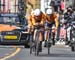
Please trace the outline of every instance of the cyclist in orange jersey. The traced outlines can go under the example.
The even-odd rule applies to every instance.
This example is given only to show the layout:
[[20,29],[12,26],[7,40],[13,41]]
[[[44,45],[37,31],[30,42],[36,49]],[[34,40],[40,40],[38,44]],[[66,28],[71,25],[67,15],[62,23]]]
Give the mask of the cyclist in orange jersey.
[[[46,28],[52,28],[53,25],[55,25],[54,32],[56,32],[55,31],[58,27],[59,24],[58,19],[58,14],[57,13],[52,11],[53,10],[49,8],[49,10],[48,8],[45,15],[46,17],[46,25],[45,23]],[[49,30],[46,30],[45,33],[45,42],[44,46],[46,47],[47,46],[48,34]],[[53,42],[54,40],[54,36],[53,37]],[[55,34],[55,33],[52,34],[56,35]],[[55,45],[55,43],[52,44]]]
[[[34,28],[37,27],[41,30],[43,30],[46,18],[45,20],[45,16],[43,12],[39,9],[35,9],[32,15],[30,16],[28,22],[29,20],[29,24],[33,26]],[[39,35],[40,44],[39,42],[40,50],[42,50],[42,45],[41,47],[42,43],[43,39],[44,41],[44,36],[43,32],[40,32]],[[34,29],[34,40],[36,37],[36,33]]]

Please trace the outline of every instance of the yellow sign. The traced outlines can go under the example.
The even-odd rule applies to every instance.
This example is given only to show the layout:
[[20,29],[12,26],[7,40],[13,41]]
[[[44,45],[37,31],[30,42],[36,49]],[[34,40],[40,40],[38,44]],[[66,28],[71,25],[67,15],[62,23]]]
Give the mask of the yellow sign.
[[3,37],[6,39],[17,39],[17,36],[12,36],[8,35]]

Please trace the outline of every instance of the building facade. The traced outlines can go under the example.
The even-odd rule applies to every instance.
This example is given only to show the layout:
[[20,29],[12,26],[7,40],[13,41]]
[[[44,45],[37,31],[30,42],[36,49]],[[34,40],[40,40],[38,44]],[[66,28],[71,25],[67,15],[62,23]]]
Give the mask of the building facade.
[[37,8],[40,8],[41,4],[40,6],[40,1],[42,0],[26,0],[26,5],[27,7],[26,12],[27,10],[27,15],[30,15],[31,11]]
[[70,6],[75,6],[75,0],[65,0],[66,5],[65,3],[66,8]]
[[13,13],[18,12],[18,1],[20,0],[0,0],[0,11],[6,13],[10,12]]

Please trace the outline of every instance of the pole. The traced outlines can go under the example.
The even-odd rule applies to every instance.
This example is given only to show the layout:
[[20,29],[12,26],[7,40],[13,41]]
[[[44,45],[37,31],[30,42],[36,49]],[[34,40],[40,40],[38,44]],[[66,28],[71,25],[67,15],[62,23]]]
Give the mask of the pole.
[[3,13],[5,13],[6,9],[5,4],[5,0],[3,0]]
[[41,10],[44,14],[45,12],[45,0],[41,0]]

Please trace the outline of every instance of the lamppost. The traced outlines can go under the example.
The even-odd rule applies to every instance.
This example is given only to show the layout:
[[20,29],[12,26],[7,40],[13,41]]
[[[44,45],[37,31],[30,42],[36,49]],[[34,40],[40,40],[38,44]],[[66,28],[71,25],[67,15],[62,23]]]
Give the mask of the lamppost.
[[45,12],[45,0],[41,0],[41,10],[44,14]]

